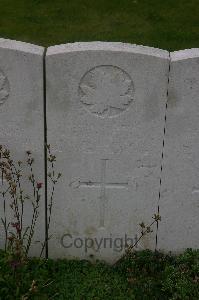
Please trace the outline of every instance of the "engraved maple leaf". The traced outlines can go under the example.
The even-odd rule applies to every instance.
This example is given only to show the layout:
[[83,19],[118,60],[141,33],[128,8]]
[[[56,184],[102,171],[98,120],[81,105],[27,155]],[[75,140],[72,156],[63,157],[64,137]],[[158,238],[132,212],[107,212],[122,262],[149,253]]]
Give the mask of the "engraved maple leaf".
[[9,95],[8,91],[5,86],[6,82],[6,77],[2,74],[0,74],[0,104],[3,104],[8,96]]
[[117,113],[126,109],[126,108],[133,99],[132,92],[132,83],[125,73],[122,73],[122,71],[117,71],[112,67],[109,68],[101,67],[92,72],[89,79],[82,83],[80,87],[82,94],[81,100],[83,104],[87,105],[90,111],[99,115],[110,114],[110,111],[113,110]]

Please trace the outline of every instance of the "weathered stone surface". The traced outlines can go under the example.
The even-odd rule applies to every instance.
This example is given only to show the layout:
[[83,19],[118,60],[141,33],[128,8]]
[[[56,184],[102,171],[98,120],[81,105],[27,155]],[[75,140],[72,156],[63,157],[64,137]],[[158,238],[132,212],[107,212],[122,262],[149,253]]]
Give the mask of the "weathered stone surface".
[[[35,179],[44,183],[44,154],[43,147],[44,143],[43,116],[43,55],[44,49],[41,47],[19,42],[4,39],[0,39],[0,129],[0,143],[9,149],[15,160],[27,160],[26,150],[31,150],[35,160],[34,168],[35,174]],[[35,232],[35,240],[44,240],[44,196],[42,193],[40,213]],[[24,202],[24,226],[31,225],[31,216],[32,212],[31,199]],[[17,222],[12,218],[13,214],[9,206],[10,202],[8,194],[6,200],[7,221]],[[32,190],[30,184],[25,179],[25,192],[32,197]],[[37,255],[41,248],[39,244],[32,246],[32,255]],[[4,218],[3,200],[0,196],[0,217]],[[1,233],[0,246],[3,247],[4,241],[4,236],[2,236],[3,228],[1,221],[0,230]],[[26,179],[30,171],[23,167]],[[1,182],[1,192],[3,187]],[[6,181],[4,181],[4,186],[6,185]]]
[[[111,261],[121,255],[121,238],[125,239],[125,234],[135,241],[140,232],[139,222],[143,221],[148,225],[151,221],[153,215],[157,209],[161,157],[169,63],[169,56],[167,51],[152,48],[119,43],[110,43],[95,42],[91,43],[77,43],[51,47],[47,50],[47,109],[48,141],[53,147],[57,156],[57,168],[63,175],[55,194],[55,201],[53,205],[53,212],[49,234],[52,238],[49,243],[50,257],[76,257],[87,258],[91,257],[104,259]],[[140,242],[139,247],[155,249],[155,227],[154,233],[149,235]],[[85,251],[85,238],[96,239],[92,245],[92,240],[86,240],[90,248]],[[100,238],[108,238],[102,241],[99,247]]]
[[199,248],[199,152],[199,60],[199,49],[191,49],[189,50],[179,51],[171,53],[171,66],[168,105],[166,127],[163,172],[160,208],[160,213],[162,220],[159,225],[158,242],[158,247],[162,250],[182,251],[187,248]]

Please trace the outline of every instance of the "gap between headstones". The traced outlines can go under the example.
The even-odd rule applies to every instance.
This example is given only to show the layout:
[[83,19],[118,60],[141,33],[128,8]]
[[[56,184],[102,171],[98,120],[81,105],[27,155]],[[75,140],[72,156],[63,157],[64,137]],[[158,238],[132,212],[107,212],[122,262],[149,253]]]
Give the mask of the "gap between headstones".
[[[164,121],[163,138],[162,147],[161,160],[160,173],[159,190],[158,195],[158,199],[157,214],[160,215],[160,205],[162,186],[162,176],[164,160],[164,152],[165,144],[166,128],[167,112],[169,93],[169,86],[170,78],[171,60],[171,53],[169,50],[169,60],[168,77],[167,85],[166,98],[165,112]],[[157,222],[155,242],[155,248],[157,251],[158,245],[158,236],[159,222]]]

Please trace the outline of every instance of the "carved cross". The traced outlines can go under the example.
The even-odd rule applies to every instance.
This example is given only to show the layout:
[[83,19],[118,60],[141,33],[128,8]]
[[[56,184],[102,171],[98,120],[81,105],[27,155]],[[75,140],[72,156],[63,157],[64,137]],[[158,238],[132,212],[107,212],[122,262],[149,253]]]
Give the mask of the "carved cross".
[[83,182],[79,181],[78,187],[87,188],[100,188],[100,227],[104,227],[105,212],[106,200],[107,200],[106,193],[106,189],[109,188],[119,188],[119,189],[123,188],[127,189],[128,187],[128,182],[111,182],[111,183],[106,181],[106,173],[107,163],[108,159],[102,159],[101,162],[101,178],[100,182],[91,182],[93,181]]

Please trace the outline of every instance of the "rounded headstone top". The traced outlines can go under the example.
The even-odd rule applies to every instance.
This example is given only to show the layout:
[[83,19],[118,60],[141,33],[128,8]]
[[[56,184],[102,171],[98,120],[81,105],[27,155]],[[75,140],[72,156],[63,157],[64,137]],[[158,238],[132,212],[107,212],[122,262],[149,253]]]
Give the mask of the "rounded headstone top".
[[199,48],[191,48],[193,49],[188,49],[182,50],[171,52],[171,61],[175,61],[184,60],[192,58],[199,58]]
[[33,54],[39,55],[43,55],[44,51],[44,47],[39,46],[28,43],[18,41],[7,39],[0,38],[0,48],[6,49],[23,52]]
[[49,47],[47,51],[47,55],[54,55],[64,53],[76,52],[85,51],[106,51],[134,53],[152,56],[167,59],[169,58],[169,53],[168,51],[146,46],[132,44],[128,43],[116,42],[105,42],[98,41],[94,42],[79,42],[63,44]]

